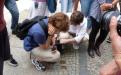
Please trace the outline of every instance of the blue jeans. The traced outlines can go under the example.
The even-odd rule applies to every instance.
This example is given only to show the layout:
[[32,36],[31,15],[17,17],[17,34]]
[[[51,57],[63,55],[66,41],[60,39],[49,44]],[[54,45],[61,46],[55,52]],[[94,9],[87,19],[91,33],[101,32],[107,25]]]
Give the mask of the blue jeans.
[[18,23],[19,17],[19,13],[15,0],[5,0],[5,5],[7,9],[8,9],[11,14],[12,18],[11,23],[12,21],[11,28],[12,29],[16,28],[15,27]]
[[72,0],[61,0],[61,11],[65,13],[68,12],[72,12],[73,3]]
[[93,0],[80,0],[81,6],[81,12],[85,15],[83,16],[88,17],[88,18],[87,17],[88,22],[87,28],[90,29],[91,27],[91,22],[89,17],[87,16],[89,16],[91,4],[92,4]]
[[93,0],[80,0],[81,4],[81,10],[82,12],[86,17],[89,16],[89,15],[91,4]]

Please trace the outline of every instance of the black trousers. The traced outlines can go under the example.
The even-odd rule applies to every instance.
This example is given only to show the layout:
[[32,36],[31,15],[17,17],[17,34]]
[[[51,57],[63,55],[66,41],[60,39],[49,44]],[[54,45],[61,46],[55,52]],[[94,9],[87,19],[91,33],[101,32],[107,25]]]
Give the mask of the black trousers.
[[2,62],[4,62],[2,58],[0,58],[0,75],[3,75],[3,67],[4,63]]
[[6,60],[10,59],[10,47],[8,35],[6,27],[0,32],[0,58],[4,59],[2,60]]
[[[107,36],[109,31],[104,29],[105,28],[101,26],[104,26],[102,25],[98,22],[92,17],[91,16],[92,29],[89,36],[89,43],[88,47],[89,49],[93,49],[93,51],[95,47],[98,48],[99,48],[100,44],[105,40]],[[96,38],[97,35],[100,30],[100,33],[98,37]]]
[[9,42],[8,35],[6,27],[0,32],[0,75],[3,75],[3,62],[6,60],[10,59],[10,47]]

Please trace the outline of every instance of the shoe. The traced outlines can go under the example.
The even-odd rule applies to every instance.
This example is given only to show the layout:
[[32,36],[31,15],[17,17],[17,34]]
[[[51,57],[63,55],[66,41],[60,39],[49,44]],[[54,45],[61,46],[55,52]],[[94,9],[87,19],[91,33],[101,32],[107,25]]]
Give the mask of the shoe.
[[94,55],[94,50],[92,49],[88,49],[87,51],[89,56],[92,58],[96,57]]
[[12,34],[15,35],[16,34],[15,30],[12,30]]
[[95,47],[95,52],[97,56],[101,57],[101,53],[99,49],[100,48]]
[[8,63],[10,66],[17,67],[18,65],[17,61],[12,57],[11,57]]
[[41,63],[37,61],[32,59],[31,61],[34,66],[35,66],[38,71],[41,71],[39,70],[44,71],[46,70],[46,67]]
[[109,37],[106,42],[109,43],[111,43],[111,39]]
[[79,49],[79,44],[74,43],[73,45],[73,49],[77,49],[75,50]]

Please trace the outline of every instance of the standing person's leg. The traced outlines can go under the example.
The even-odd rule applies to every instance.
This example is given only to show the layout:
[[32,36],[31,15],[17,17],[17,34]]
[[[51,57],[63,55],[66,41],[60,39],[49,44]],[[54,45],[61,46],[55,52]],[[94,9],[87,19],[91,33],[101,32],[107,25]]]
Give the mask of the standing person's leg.
[[47,6],[46,2],[37,2],[33,1],[31,9],[31,13],[30,18],[33,18],[37,16],[48,16],[46,15],[47,13],[46,12]]
[[12,23],[11,26],[12,31],[18,23],[19,19],[19,13],[15,0],[5,0],[5,5],[7,9],[8,9],[12,16],[12,20],[11,21]]
[[108,34],[109,31],[105,30],[101,28],[99,37],[97,38],[94,49],[97,55],[100,56],[101,56],[101,54],[99,48],[99,47],[106,38]]
[[61,12],[67,13],[65,12],[67,12],[68,0],[61,0]]
[[81,11],[86,17],[89,16],[89,12],[91,5],[91,4],[93,0],[80,0],[81,7]]
[[[9,49],[6,53],[5,44],[5,40],[4,39],[6,35],[5,34],[5,30],[4,28],[1,32],[0,30],[0,75],[3,75],[3,71],[4,61],[4,56],[5,54],[9,53]],[[10,54],[6,55],[8,56],[6,59],[9,59],[9,55]]]
[[86,18],[87,16],[88,24],[87,26],[88,30],[91,28],[91,21],[89,16],[88,18],[89,14],[91,5],[93,0],[80,0],[81,7],[81,11],[85,16]]
[[88,51],[88,55],[92,57],[93,59],[94,57],[94,47],[96,36],[98,32],[100,27],[98,21],[97,23],[95,19],[91,17],[92,27],[92,29],[89,36],[89,40]]
[[73,5],[73,1],[72,0],[68,0],[67,8],[67,12],[72,12]]
[[4,62],[2,58],[0,58],[0,75],[3,75],[3,68]]
[[14,58],[13,58],[11,54],[10,56],[10,45],[8,35],[7,28],[5,28],[4,36],[5,36],[3,40],[4,40],[4,47],[5,45],[4,52],[4,60],[9,60],[9,62],[8,62],[10,65],[15,67],[19,65],[18,64]]
[[89,16],[88,18],[89,14],[91,5],[93,1],[94,0],[80,0],[81,7],[81,11],[85,16],[86,18],[87,16],[88,23],[87,28],[90,29],[91,27],[91,21]]
[[38,8],[35,14],[37,14],[41,16],[44,16],[42,15],[46,16],[48,16],[44,14],[46,14],[47,4],[46,2],[39,2]]

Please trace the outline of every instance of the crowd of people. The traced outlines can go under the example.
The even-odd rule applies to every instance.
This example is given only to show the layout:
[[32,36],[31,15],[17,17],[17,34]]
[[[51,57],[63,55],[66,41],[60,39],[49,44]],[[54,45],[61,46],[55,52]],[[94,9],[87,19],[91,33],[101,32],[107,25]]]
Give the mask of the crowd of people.
[[[59,12],[55,13],[56,12],[58,4],[57,5],[57,0],[32,0],[32,3],[27,18],[28,19],[30,20],[38,16],[46,16],[48,17],[42,19],[40,22],[38,21],[31,26],[28,31],[26,36],[23,41],[24,41],[23,46],[24,49],[33,56],[30,60],[37,70],[40,70],[45,71],[46,69],[46,63],[58,62],[60,59],[61,54],[62,56],[62,51],[66,43],[67,44],[72,45],[74,49],[79,49],[81,41],[82,42],[89,41],[89,44],[87,50],[88,55],[92,58],[94,58],[95,54],[100,57],[101,57],[100,46],[102,43],[106,38],[109,32],[110,32],[110,37],[113,51],[112,52],[114,58],[106,65],[102,66],[99,72],[100,74],[101,75],[121,75],[120,70],[121,72],[121,57],[120,59],[121,53],[121,43],[120,45],[121,40],[121,36],[120,36],[118,31],[117,30],[118,22],[121,18],[119,10],[117,8],[117,3],[121,4],[119,0],[60,0],[61,6],[61,12]],[[19,11],[15,0],[0,0],[0,52],[0,75],[3,75],[3,71],[4,61],[9,60],[9,64],[13,66],[18,66],[17,62],[13,57],[10,51],[9,37],[8,34],[4,17],[4,5],[10,12],[12,17],[11,22],[11,26],[12,34],[16,34],[15,30],[19,20]],[[81,11],[77,10],[79,2],[80,2],[81,6]],[[69,16],[65,13],[67,13],[70,12],[72,16]],[[97,35],[100,30],[100,34],[97,38]],[[50,13],[54,13],[54,14],[50,15],[48,14]]]

